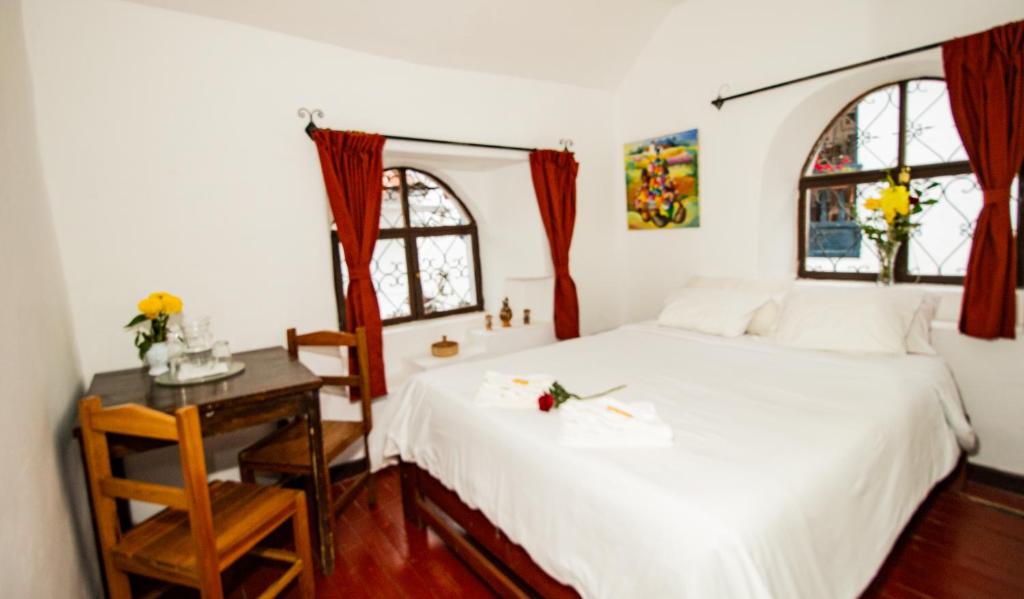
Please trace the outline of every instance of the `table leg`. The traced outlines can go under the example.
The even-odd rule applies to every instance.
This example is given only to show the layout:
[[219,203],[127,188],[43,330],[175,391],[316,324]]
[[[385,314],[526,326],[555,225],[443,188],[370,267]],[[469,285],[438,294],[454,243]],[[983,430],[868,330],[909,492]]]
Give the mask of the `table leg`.
[[315,507],[315,513],[311,515],[318,529],[320,567],[323,575],[330,575],[334,570],[333,516],[329,488],[329,473],[324,455],[320,412],[319,391],[315,390],[306,394],[306,416],[310,455],[312,487],[314,496],[312,502]]

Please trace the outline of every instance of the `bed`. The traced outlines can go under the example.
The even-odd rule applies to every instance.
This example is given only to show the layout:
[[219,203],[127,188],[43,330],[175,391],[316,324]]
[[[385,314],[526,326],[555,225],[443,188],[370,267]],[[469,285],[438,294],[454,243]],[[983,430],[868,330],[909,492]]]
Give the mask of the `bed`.
[[[420,517],[424,480],[434,485],[439,511],[464,512],[460,524],[501,559],[511,568],[542,594],[608,598],[641,597],[855,597],[870,583],[901,531],[932,487],[955,469],[962,447],[971,447],[975,441],[954,382],[942,358],[931,356],[866,356],[782,348],[767,340],[748,336],[730,339],[639,323],[600,334],[493,359],[435,370],[413,377],[400,392],[398,412],[387,434],[387,451],[406,464],[408,515]],[[556,412],[487,408],[471,401],[478,385],[488,369],[509,373],[549,373],[574,392],[584,394],[626,383],[616,398],[651,401],[675,434],[672,448],[567,448],[556,443],[560,419]],[[431,524],[443,524],[431,511]],[[505,567],[484,576],[500,576]]]

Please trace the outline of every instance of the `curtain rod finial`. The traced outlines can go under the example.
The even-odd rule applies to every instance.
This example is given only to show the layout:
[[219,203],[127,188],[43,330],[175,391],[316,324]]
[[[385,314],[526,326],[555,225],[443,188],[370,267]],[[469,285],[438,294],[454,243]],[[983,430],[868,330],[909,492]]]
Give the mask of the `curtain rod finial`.
[[316,118],[324,118],[324,112],[320,109],[308,109],[304,107],[300,107],[297,112],[298,118],[309,118],[309,122],[305,128],[305,132],[311,137],[313,132],[319,129],[314,120]]
[[711,103],[716,107],[719,111],[728,99],[722,96],[723,92],[728,91],[730,86],[727,84],[722,84],[719,88],[717,96]]

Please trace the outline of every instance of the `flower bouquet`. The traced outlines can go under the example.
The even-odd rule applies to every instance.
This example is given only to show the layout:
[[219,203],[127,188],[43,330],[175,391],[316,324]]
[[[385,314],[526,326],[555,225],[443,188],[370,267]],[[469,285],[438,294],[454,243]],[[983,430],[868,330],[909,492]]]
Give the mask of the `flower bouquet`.
[[913,221],[913,216],[922,212],[925,207],[936,203],[937,199],[921,199],[926,192],[940,184],[933,181],[927,184],[911,183],[910,168],[905,166],[894,181],[890,173],[886,173],[886,186],[882,188],[877,196],[867,199],[863,206],[869,212],[867,216],[858,220],[862,233],[875,244],[880,262],[878,280],[879,285],[892,285],[894,281],[896,257],[902,244],[908,240],[913,232],[922,223]]
[[146,361],[150,366],[150,375],[158,375],[167,371],[168,352],[166,344],[170,316],[181,312],[183,304],[181,299],[167,292],[155,292],[138,302],[137,308],[139,312],[124,328],[135,329],[134,341],[140,359]]

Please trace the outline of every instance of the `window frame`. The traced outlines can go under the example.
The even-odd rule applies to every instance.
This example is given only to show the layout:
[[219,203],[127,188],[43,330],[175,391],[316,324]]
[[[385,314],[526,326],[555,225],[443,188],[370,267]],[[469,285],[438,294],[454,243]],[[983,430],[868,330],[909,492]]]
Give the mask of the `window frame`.
[[[925,76],[889,82],[869,89],[844,106],[829,122],[816,139],[802,168],[798,186],[798,246],[797,269],[798,278],[809,279],[877,281],[877,272],[835,272],[809,271],[806,267],[807,254],[808,198],[811,189],[873,183],[883,179],[887,172],[898,172],[906,163],[907,87],[909,83],[922,80],[945,81],[943,77]],[[894,85],[898,87],[898,149],[897,164],[889,169],[880,169],[832,174],[814,175],[807,174],[816,156],[820,140],[833,126],[867,96],[880,90]],[[952,275],[914,275],[909,272],[909,243],[905,243],[900,248],[896,258],[895,279],[897,283],[910,283],[962,285],[965,277]],[[911,166],[912,179],[919,179],[970,174],[974,173],[968,160]],[[1015,240],[1018,256],[1024,256],[1024,235],[1020,235],[1024,222],[1024,165],[1021,165],[1018,181],[1018,233]],[[1018,259],[1017,287],[1024,287],[1024,261]]]
[[[484,307],[482,277],[477,222],[465,204],[441,178],[421,168],[409,166],[393,166],[384,168],[383,172],[395,170],[399,171],[400,199],[405,227],[380,228],[377,239],[403,239],[407,269],[407,288],[409,292],[410,315],[381,320],[384,326],[482,311]],[[422,287],[420,283],[419,258],[416,240],[420,238],[449,235],[469,236],[471,243],[476,304],[438,312],[426,313],[424,309]],[[435,181],[446,192],[448,197],[455,201],[469,220],[467,224],[459,225],[416,227],[411,226],[406,175],[409,170],[419,172]],[[343,262],[342,249],[336,230],[332,228],[331,237],[335,292],[340,330],[345,330],[345,284],[342,267]]]

